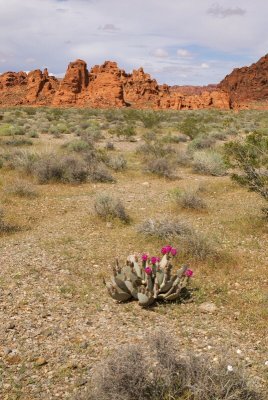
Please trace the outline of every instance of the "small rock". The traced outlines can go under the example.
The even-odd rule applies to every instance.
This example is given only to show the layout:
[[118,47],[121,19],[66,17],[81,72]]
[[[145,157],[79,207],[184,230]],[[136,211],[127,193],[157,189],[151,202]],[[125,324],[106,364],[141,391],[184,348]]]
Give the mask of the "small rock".
[[10,322],[7,328],[8,329],[10,329],[11,330],[15,328],[15,324],[12,322],[11,324]]
[[149,186],[149,182],[143,182],[142,185],[147,186]]
[[107,228],[112,228],[113,226],[111,222],[107,222],[106,225]]
[[217,307],[214,303],[208,302],[204,302],[206,303],[202,303],[199,307],[200,311],[204,313],[212,313],[216,312],[218,308]]
[[35,362],[36,362],[37,367],[38,366],[42,366],[46,364],[47,364],[47,360],[43,357],[38,357]]

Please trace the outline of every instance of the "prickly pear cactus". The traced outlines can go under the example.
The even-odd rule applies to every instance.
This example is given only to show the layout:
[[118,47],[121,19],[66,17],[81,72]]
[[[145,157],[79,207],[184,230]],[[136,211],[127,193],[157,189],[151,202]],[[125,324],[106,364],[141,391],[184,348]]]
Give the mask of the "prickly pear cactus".
[[140,306],[144,307],[148,307],[153,304],[156,300],[171,301],[178,299],[181,295],[181,291],[186,287],[193,273],[187,265],[183,265],[176,273],[172,274],[172,259],[177,255],[177,250],[168,245],[162,248],[162,260],[158,257],[149,257],[146,253],[140,257],[133,255],[128,256],[125,267],[120,266],[117,258],[116,264],[113,270],[113,276],[109,282],[104,282],[107,288],[109,295],[115,300],[119,302],[124,302],[133,298],[138,300]]

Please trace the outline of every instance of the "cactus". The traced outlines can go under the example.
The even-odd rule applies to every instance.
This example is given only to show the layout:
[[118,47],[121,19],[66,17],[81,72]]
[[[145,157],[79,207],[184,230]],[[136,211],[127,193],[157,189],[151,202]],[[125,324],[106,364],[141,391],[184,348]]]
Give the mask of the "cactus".
[[110,282],[104,282],[107,288],[109,295],[115,300],[119,302],[124,302],[133,298],[138,301],[140,306],[144,307],[148,307],[158,300],[167,301],[173,301],[179,299],[181,295],[181,291],[186,288],[190,278],[194,274],[185,264],[172,276],[172,260],[176,255],[178,251],[170,246],[165,246],[161,251],[163,255],[162,259],[155,257],[150,258],[144,253],[141,258],[141,263],[138,256],[132,255],[128,256],[125,266],[121,267],[117,258],[116,264],[113,268],[113,276]]

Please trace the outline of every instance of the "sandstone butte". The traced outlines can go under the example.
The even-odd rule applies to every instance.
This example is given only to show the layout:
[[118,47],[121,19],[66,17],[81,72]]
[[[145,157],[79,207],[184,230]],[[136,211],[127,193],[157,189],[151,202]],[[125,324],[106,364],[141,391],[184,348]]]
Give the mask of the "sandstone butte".
[[22,72],[7,72],[0,75],[0,107],[24,105],[36,106],[71,107],[114,108],[129,107],[143,109],[158,109],[191,110],[207,108],[227,109],[258,108],[268,108],[268,54],[253,65],[234,70],[231,74],[226,76],[218,85],[198,86],[175,86],[161,85],[141,68],[129,74],[119,68],[115,62],[107,61],[102,65],[95,66],[88,71],[86,62],[80,59],[70,63],[63,79],[58,79],[49,75],[48,71],[35,70],[28,73]]

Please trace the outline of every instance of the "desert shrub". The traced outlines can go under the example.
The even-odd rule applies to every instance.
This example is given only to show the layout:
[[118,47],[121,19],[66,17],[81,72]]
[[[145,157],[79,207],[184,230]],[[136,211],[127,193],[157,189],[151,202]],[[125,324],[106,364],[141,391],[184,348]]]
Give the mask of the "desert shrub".
[[9,233],[15,232],[19,230],[19,227],[15,225],[10,224],[5,221],[5,217],[3,209],[0,209],[0,234]]
[[198,136],[193,140],[189,143],[188,148],[190,150],[198,150],[210,148],[215,144],[216,140],[215,138],[210,135],[205,135],[207,136],[201,135],[199,136]]
[[24,150],[17,150],[15,151],[6,153],[4,156],[4,166],[11,169],[14,169],[23,171],[23,172],[31,174],[33,171],[35,162],[37,161],[39,157],[38,154]]
[[213,240],[211,240],[209,236],[201,232],[197,231],[192,228],[185,234],[181,236],[180,242],[182,254],[185,257],[192,257],[196,259],[201,261],[210,260],[218,260],[220,256],[220,252],[218,250],[217,246]]
[[[255,133],[248,135],[244,142],[231,142],[225,145],[225,157],[230,166],[236,170],[232,175],[232,179],[239,183],[241,185],[259,194],[268,202],[268,133]],[[268,209],[264,209],[264,213],[268,215]]]
[[192,157],[191,153],[187,152],[185,149],[178,149],[176,153],[176,162],[177,164],[182,166],[186,166],[191,164]]
[[191,231],[191,226],[187,222],[180,220],[176,220],[164,219],[160,220],[154,219],[147,219],[141,223],[137,228],[138,232],[148,236],[154,236],[161,239],[168,239],[174,237],[183,235]]
[[137,134],[133,125],[128,125],[126,126],[121,126],[114,128],[110,129],[109,132],[110,134],[115,135],[120,138],[121,137],[122,137],[127,140],[131,140]]
[[83,152],[87,150],[92,148],[92,144],[87,141],[76,139],[62,146],[65,147],[70,151],[78,152]]
[[28,136],[31,138],[39,138],[39,135],[37,131],[32,131],[28,133]]
[[0,136],[8,136],[12,135],[12,125],[8,124],[2,124],[4,125],[0,125]]
[[110,142],[107,142],[105,145],[106,150],[111,150],[109,151],[114,150],[115,150],[115,148],[114,143]]
[[145,167],[145,171],[151,173],[152,173],[160,177],[162,177],[170,179],[174,179],[177,177],[174,173],[174,162],[173,162],[169,159],[165,157],[161,157],[159,158],[152,158],[147,161]]
[[86,181],[88,176],[88,169],[87,165],[84,160],[76,156],[68,155],[61,156],[53,154],[46,154],[42,156],[35,162],[33,171],[34,175],[38,178],[38,181],[42,184],[50,182],[68,182],[72,183],[76,182],[80,183]]
[[219,255],[216,243],[207,236],[201,232],[195,230],[190,223],[181,219],[147,219],[137,226],[137,231],[147,236],[152,236],[161,239],[171,240],[176,246],[174,247],[180,248],[181,255],[188,257],[192,257],[198,260],[212,259],[213,260],[218,259]]
[[227,137],[227,133],[224,131],[214,131],[216,132],[211,132],[210,137],[215,138],[213,139],[224,141]]
[[107,194],[103,193],[97,196],[95,200],[94,207],[96,214],[102,218],[106,220],[117,218],[126,223],[127,223],[131,220],[130,219],[126,211],[124,206],[120,200],[113,197]]
[[141,113],[140,111],[139,119],[142,121],[145,128],[152,128],[158,125],[165,117],[165,116],[162,112],[152,111],[142,111]]
[[11,184],[6,187],[5,190],[7,193],[15,195],[21,197],[33,198],[37,196],[39,194],[38,193],[34,185],[27,181],[17,179]]
[[106,167],[101,163],[96,163],[98,164],[92,165],[89,169],[89,180],[93,182],[111,183],[115,182],[115,179],[114,178]]
[[199,174],[204,174],[216,176],[222,176],[226,174],[226,166],[222,157],[220,154],[213,151],[199,151],[194,153],[193,157],[193,161],[192,163],[194,172],[201,173]]
[[241,372],[238,365],[234,367],[232,371],[228,371],[228,363],[224,356],[220,353],[218,363],[206,356],[196,356],[192,353],[184,354],[179,353],[178,348],[170,336],[163,332],[159,332],[150,336],[150,340],[144,340],[145,344],[120,346],[108,357],[97,365],[91,380],[89,388],[82,398],[84,400],[171,400],[175,399],[182,400],[264,400],[261,395],[250,387],[243,371]]
[[183,208],[189,209],[202,210],[206,208],[206,204],[202,198],[200,197],[198,189],[193,190],[195,189],[189,190],[190,189],[182,191],[181,190],[177,190],[173,191],[172,196],[173,199],[175,200],[176,204]]
[[117,156],[113,157],[109,159],[108,164],[111,169],[115,171],[121,171],[125,169],[126,169],[127,165],[127,161],[122,154]]
[[7,140],[3,143],[9,146],[28,146],[33,145],[33,143],[30,139],[22,138],[16,138],[14,135],[11,139]]
[[155,141],[151,140],[153,141],[148,141],[144,144],[140,145],[137,150],[137,153],[142,155],[146,158],[150,157],[151,156],[158,157],[162,157],[171,156],[176,154],[176,150],[174,147],[165,145],[162,143],[156,140]]

